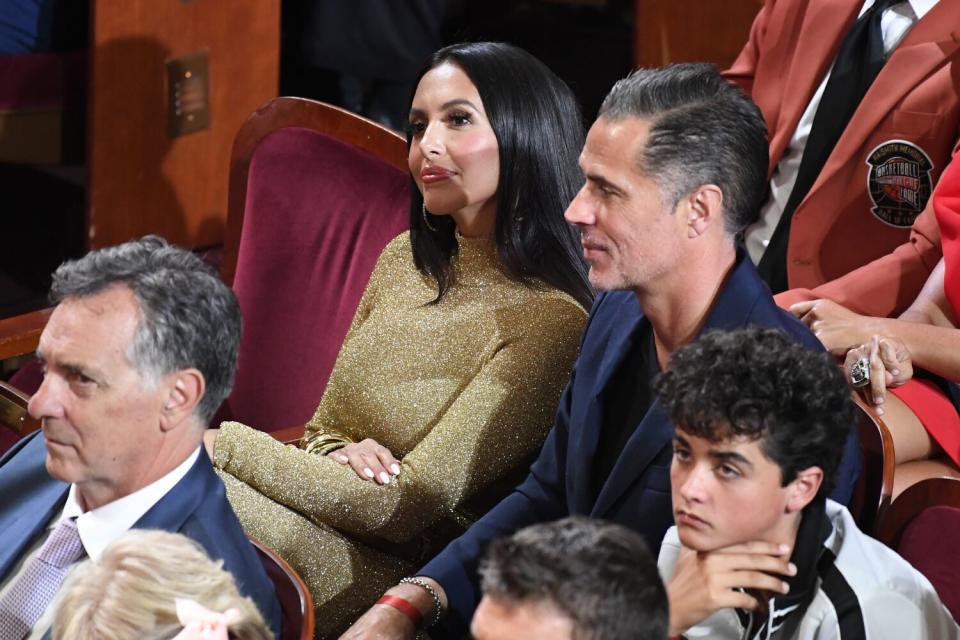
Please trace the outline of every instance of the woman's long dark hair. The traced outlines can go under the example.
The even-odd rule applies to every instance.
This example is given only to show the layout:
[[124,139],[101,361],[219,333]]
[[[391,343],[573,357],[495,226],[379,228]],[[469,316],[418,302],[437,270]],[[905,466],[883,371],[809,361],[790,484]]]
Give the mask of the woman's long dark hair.
[[[576,231],[562,219],[564,211],[583,183],[577,160],[584,141],[583,120],[576,100],[568,86],[536,58],[519,48],[504,43],[483,42],[452,45],[435,52],[420,75],[448,61],[463,70],[476,87],[498,143],[500,163],[495,226],[495,239],[499,261],[508,278],[533,286],[538,280],[567,293],[588,309],[593,296]],[[449,216],[430,216],[431,229],[424,220],[422,195],[415,185],[411,190],[410,232],[415,266],[438,282],[437,303],[455,282],[450,260],[457,250],[454,220]],[[412,139],[408,132],[408,146]]]

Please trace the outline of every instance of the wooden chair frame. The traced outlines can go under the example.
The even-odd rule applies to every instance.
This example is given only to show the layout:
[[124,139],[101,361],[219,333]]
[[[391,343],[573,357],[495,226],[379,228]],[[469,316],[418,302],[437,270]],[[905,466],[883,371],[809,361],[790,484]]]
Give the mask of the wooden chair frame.
[[[895,467],[895,454],[892,436],[881,417],[855,393],[851,396],[857,407],[859,440],[864,453],[864,462],[861,474],[865,489],[859,514],[855,514],[861,529],[871,535],[891,504]],[[873,489],[879,485],[879,491]]]
[[29,396],[4,382],[0,382],[0,423],[11,428],[23,437],[39,429],[41,425],[40,421],[30,416],[27,410]]
[[[279,570],[283,572],[288,580],[294,584],[299,596],[301,613],[303,617],[303,622],[298,636],[299,640],[312,640],[314,635],[315,621],[314,607],[312,595],[307,585],[299,575],[277,552],[254,537],[248,534],[247,536],[251,543],[257,550],[261,556],[269,558]],[[277,640],[289,640],[287,638]]]
[[7,318],[0,319],[0,361],[15,357],[30,354],[36,351],[40,336],[53,310],[52,308],[46,308]]

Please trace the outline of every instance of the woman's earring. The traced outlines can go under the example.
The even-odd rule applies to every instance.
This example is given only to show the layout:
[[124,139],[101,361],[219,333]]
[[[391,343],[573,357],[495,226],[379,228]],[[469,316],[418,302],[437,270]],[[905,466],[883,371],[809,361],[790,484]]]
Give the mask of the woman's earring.
[[432,232],[437,232],[437,230],[431,223],[428,216],[428,212],[425,207],[425,202],[422,206],[422,214],[424,222],[428,229]]

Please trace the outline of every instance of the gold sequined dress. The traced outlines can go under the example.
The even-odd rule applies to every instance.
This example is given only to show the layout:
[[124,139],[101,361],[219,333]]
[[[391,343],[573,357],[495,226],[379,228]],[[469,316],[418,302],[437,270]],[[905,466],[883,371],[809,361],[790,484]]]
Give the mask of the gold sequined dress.
[[[570,297],[553,289],[536,290],[511,281],[500,272],[492,240],[459,238],[455,284],[437,305],[428,304],[436,297],[435,283],[421,275],[413,264],[409,236],[405,233],[393,240],[379,258],[318,407],[300,447],[283,445],[264,433],[237,423],[223,423],[215,445],[215,463],[226,485],[229,499],[246,531],[278,551],[297,570],[311,588],[317,611],[318,637],[335,637],[397,580],[415,570],[501,498],[523,475],[546,435],[574,359],[587,313]],[[351,468],[322,455],[337,440],[356,441],[372,437],[402,461],[400,475],[387,486],[360,479]]]

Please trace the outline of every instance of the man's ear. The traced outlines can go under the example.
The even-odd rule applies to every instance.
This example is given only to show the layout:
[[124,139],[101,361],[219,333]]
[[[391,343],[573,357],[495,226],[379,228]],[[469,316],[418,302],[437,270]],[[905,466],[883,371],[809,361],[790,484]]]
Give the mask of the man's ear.
[[170,374],[167,380],[167,393],[161,410],[161,429],[165,431],[172,430],[192,416],[205,391],[205,379],[200,371],[192,368],[177,371]]
[[688,231],[688,237],[692,238],[702,235],[712,226],[723,224],[722,210],[723,206],[723,193],[717,185],[707,184],[698,187],[687,195],[686,220]]
[[823,482],[823,470],[819,467],[813,466],[806,469],[799,471],[795,479],[787,485],[788,495],[786,509],[787,513],[795,513],[806,507],[816,496]]

